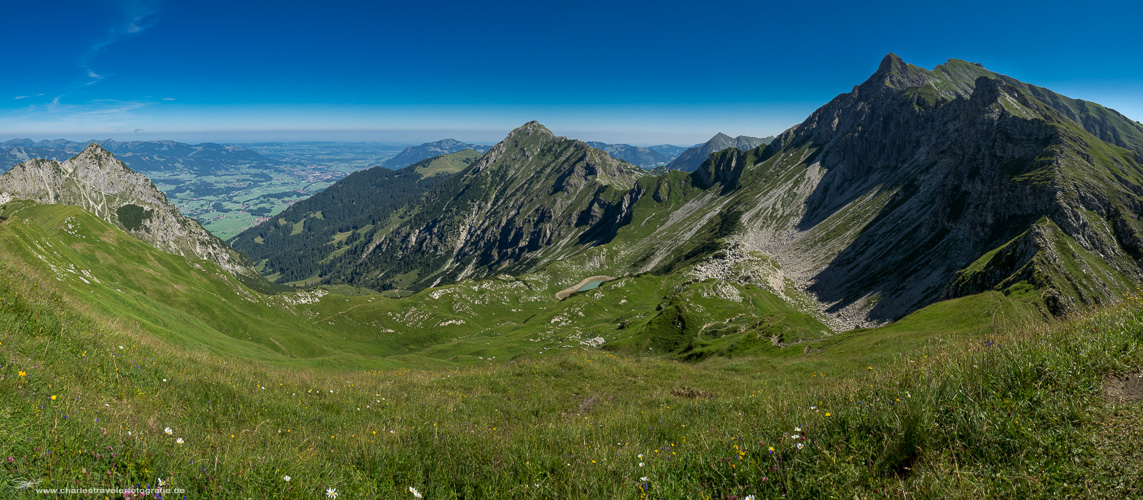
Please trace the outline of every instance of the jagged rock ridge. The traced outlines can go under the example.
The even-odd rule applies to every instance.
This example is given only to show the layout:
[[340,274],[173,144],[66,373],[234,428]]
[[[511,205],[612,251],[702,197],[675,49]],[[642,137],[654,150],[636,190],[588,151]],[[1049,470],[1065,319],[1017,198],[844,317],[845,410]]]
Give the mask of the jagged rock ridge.
[[34,159],[18,164],[0,177],[0,202],[16,199],[24,199],[46,204],[65,204],[79,206],[111,223],[160,250],[189,258],[211,260],[235,276],[258,277],[246,258],[209,233],[196,221],[181,215],[147,177],[130,169],[98,144],[92,143],[79,154],[65,161]]

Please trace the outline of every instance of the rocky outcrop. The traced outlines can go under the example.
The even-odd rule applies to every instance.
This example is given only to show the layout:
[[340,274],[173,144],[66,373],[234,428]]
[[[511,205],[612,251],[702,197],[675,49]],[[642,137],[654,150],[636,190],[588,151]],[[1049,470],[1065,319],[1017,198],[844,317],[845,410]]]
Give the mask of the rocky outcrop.
[[182,215],[146,176],[133,171],[96,143],[92,143],[78,155],[63,162],[41,159],[33,159],[17,165],[0,177],[0,198],[25,199],[45,204],[65,204],[79,206],[160,250],[189,258],[211,260],[235,276],[254,277],[259,276],[250,267],[247,259],[208,232],[196,221]]

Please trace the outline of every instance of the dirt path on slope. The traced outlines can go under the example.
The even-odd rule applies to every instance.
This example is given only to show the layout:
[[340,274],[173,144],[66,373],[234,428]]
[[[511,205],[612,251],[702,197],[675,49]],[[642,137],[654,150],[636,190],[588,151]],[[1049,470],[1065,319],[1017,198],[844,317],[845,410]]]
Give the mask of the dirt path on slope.
[[345,310],[315,321],[312,324],[316,325],[318,323],[329,320],[338,316],[343,315],[356,308],[361,306],[366,305],[366,303],[362,303],[353,306]]

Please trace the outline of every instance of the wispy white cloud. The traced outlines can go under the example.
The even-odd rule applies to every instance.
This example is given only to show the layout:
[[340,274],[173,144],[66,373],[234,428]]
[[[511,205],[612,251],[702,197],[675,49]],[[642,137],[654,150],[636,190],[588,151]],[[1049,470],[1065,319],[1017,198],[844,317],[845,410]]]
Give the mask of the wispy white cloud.
[[16,96],[15,99],[16,100],[26,99],[27,98],[31,96]]
[[75,113],[78,116],[124,116],[132,111],[146,107],[154,103],[146,101],[132,101],[112,100],[111,99],[94,101]]
[[91,61],[101,52],[108,47],[128,37],[141,33],[159,22],[159,0],[126,0],[120,4],[122,15],[117,23],[109,29],[105,35],[90,46],[81,60],[81,67],[87,72],[85,85],[89,85],[99,82],[105,76],[93,70]]
[[89,68],[87,76],[89,80],[86,83],[86,85],[91,85],[103,79],[103,76],[96,73]]

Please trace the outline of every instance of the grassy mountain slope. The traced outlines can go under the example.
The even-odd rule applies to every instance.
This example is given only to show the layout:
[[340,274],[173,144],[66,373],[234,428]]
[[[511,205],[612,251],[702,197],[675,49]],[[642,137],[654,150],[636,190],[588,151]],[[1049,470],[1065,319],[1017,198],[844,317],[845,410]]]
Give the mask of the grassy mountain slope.
[[7,219],[0,228],[0,249],[15,262],[23,262],[25,271],[58,280],[61,288],[109,321],[120,321],[187,349],[283,365],[360,367],[364,368],[465,366],[485,364],[485,359],[522,359],[649,334],[660,305],[684,300],[697,329],[661,333],[665,335],[697,335],[694,342],[660,350],[659,355],[696,359],[727,352],[747,352],[769,342],[769,335],[779,335],[789,342],[826,336],[830,331],[815,318],[795,310],[764,289],[668,276],[646,275],[621,279],[559,301],[555,294],[586,277],[572,269],[478,282],[465,281],[397,299],[376,294],[342,296],[322,289],[265,295],[249,289],[208,261],[189,261],[154,249],[74,206],[9,202],[0,213]]
[[[1138,496],[1139,404],[1111,404],[1099,393],[1106,376],[1143,367],[1140,301],[1045,328],[1024,326],[1025,309],[996,292],[931,306],[888,328],[846,333],[824,342],[778,346],[746,356],[683,364],[659,357],[600,352],[583,346],[504,362],[503,358],[436,370],[363,370],[339,357],[326,364],[275,360],[273,353],[233,352],[164,335],[161,326],[115,318],[101,311],[101,289],[124,285],[65,271],[59,280],[50,268],[90,254],[104,260],[89,276],[115,266],[141,275],[137,260],[165,257],[74,207],[18,205],[5,207],[0,232],[0,415],[1,479],[11,496],[33,498],[34,488],[159,486],[185,489],[188,496],[283,498],[320,495],[331,487],[344,497],[407,498],[410,486],[430,498],[489,497],[560,498],[659,496],[670,498],[739,495],[815,498],[840,496],[1049,497],[1092,494],[1122,497]],[[233,282],[217,268],[197,274],[173,260],[150,266],[158,273],[186,273],[187,296],[230,303],[227,288],[201,289],[208,281]],[[466,292],[455,285],[423,293],[443,292],[435,301]],[[608,285],[564,302],[613,291]],[[278,321],[290,312],[259,311]],[[703,295],[682,295],[689,308]],[[128,291],[141,303],[151,295]],[[329,295],[318,302],[352,300]]]

